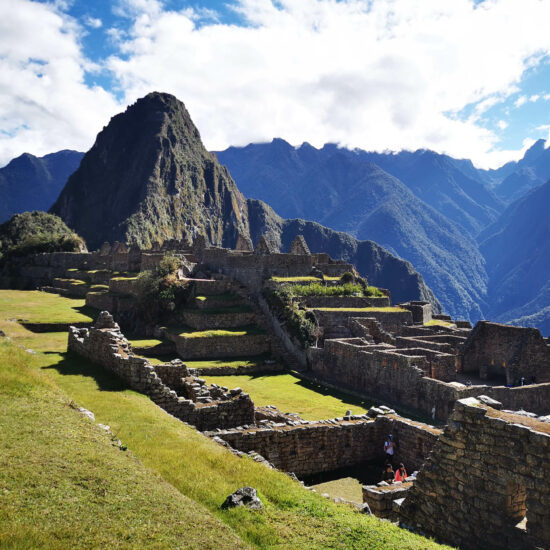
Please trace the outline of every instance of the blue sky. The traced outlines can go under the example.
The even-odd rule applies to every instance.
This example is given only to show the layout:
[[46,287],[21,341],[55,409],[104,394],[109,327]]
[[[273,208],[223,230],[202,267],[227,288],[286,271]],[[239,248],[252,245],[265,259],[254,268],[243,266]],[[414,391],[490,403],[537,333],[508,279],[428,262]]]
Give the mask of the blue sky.
[[0,164],[25,151],[40,155],[63,148],[86,150],[109,118],[150,90],[172,92],[186,104],[208,148],[217,149],[280,137],[296,145],[306,141],[320,147],[327,141],[370,150],[429,149],[471,159],[479,166],[494,167],[519,156],[533,141],[550,135],[550,35],[542,22],[550,20],[550,3],[537,0],[423,0],[417,3],[406,0],[235,0],[219,1],[150,0],[3,0],[0,4]]

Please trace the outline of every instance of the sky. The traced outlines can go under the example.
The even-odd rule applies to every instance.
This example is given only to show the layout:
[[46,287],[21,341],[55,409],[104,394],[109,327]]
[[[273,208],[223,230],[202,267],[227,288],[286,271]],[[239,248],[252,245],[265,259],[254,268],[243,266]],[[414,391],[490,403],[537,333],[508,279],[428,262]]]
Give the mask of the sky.
[[550,0],[200,0],[0,0],[0,166],[26,151],[39,156],[65,148],[87,151],[110,118],[144,95],[154,90],[172,93],[185,103],[208,149],[217,150],[280,137],[297,146],[306,141],[317,147],[329,142],[376,151],[427,148],[459,158],[470,158],[478,168],[497,167],[520,156],[537,139],[550,138]]

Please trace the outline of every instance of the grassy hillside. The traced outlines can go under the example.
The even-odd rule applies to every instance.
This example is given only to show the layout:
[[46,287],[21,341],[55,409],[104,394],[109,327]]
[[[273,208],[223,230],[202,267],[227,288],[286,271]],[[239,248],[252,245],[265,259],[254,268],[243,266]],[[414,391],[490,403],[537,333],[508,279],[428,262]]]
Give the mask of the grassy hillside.
[[4,339],[0,343],[0,463],[0,548],[134,548],[141,547],[174,548],[239,548],[247,546],[227,527],[201,506],[178,491],[157,473],[147,468],[129,451],[124,451],[112,442],[112,436],[76,410],[74,402],[67,397],[48,374],[32,367],[36,359]]
[[[10,449],[9,462],[17,468],[0,478],[0,548],[37,547],[77,547],[204,548],[238,548],[244,542],[258,548],[427,549],[441,547],[422,538],[304,490],[301,485],[280,472],[271,471],[249,459],[238,458],[154,405],[148,398],[127,388],[117,379],[96,365],[65,353],[66,333],[32,333],[14,320],[33,316],[26,308],[27,292],[0,291],[0,328],[19,346],[33,349],[38,353],[21,355],[16,362],[9,351],[0,356],[1,387],[12,387],[9,394],[0,393],[3,403],[0,431],[3,449]],[[260,513],[241,509],[222,511],[220,505],[229,493],[245,485],[256,487],[265,507]],[[109,437],[68,406],[70,400],[94,412],[97,422],[107,424],[129,449],[126,453],[110,446]],[[64,307],[68,318],[74,315],[74,300],[55,297],[58,316]],[[187,532],[178,537],[179,522],[183,522]],[[197,514],[201,515],[201,529],[195,529]],[[168,495],[179,512],[174,516]],[[39,538],[42,532],[48,537],[43,544]],[[164,530],[167,524],[174,533]]]

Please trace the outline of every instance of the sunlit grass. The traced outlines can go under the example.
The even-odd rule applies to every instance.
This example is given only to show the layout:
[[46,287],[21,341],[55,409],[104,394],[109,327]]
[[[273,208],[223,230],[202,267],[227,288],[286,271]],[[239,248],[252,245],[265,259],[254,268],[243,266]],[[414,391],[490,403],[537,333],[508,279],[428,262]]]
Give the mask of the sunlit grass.
[[290,374],[272,374],[268,375],[253,375],[209,376],[205,377],[209,383],[215,383],[221,386],[232,387],[238,386],[251,396],[256,406],[274,405],[284,412],[293,412],[297,413],[306,420],[314,420],[340,417],[344,416],[347,410],[351,409],[354,414],[364,414],[371,404],[348,395],[324,388],[302,380]]
[[[424,549],[439,548],[436,544],[373,517],[364,516],[345,506],[339,506],[308,491],[284,474],[270,470],[252,460],[239,458],[166,413],[145,396],[128,389],[115,377],[98,366],[76,356],[65,355],[67,333],[32,333],[10,319],[41,314],[40,308],[31,301],[27,311],[26,293],[21,293],[16,304],[0,290],[0,328],[18,344],[41,351],[29,357],[36,372],[16,390],[31,399],[17,407],[1,407],[0,414],[8,413],[10,428],[0,430],[0,460],[9,459],[9,467],[0,467],[1,488],[8,488],[8,500],[0,493],[0,531],[0,540],[8,540],[8,547],[25,548],[131,547],[136,548],[239,548],[236,534],[256,548]],[[64,415],[36,400],[32,388],[39,371],[54,393],[56,385],[71,399],[95,413],[97,421],[109,425],[130,451],[124,453],[104,443],[106,437],[84,418],[76,416],[77,431]],[[220,505],[230,492],[247,485],[257,488],[265,510],[258,512],[242,509],[222,511]],[[46,300],[53,296],[59,322],[73,322],[75,300],[37,293]],[[0,363],[0,371],[12,364],[19,368],[11,355]],[[13,387],[14,383],[3,378],[0,386]],[[144,475],[143,464],[156,472]],[[200,526],[196,519],[196,509],[200,512]],[[67,415],[77,414],[66,406]],[[336,416],[328,409],[325,417]],[[359,412],[359,407],[351,405],[353,412]],[[5,538],[7,528],[12,539]],[[40,386],[38,393],[48,393]],[[89,431],[79,432],[82,425]]]

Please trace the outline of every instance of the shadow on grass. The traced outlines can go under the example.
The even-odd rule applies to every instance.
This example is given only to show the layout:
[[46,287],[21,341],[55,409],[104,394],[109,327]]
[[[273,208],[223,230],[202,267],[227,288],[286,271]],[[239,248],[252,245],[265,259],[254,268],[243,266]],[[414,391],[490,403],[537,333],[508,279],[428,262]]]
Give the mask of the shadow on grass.
[[[45,370],[51,369],[56,370],[60,375],[79,376],[86,376],[94,379],[100,391],[124,391],[130,387],[115,375],[106,370],[100,365],[94,363],[78,355],[68,352],[68,353],[59,354],[63,357],[61,361],[54,365],[42,367]],[[44,352],[47,354],[53,354],[58,352]]]
[[77,322],[67,323],[63,322],[55,323],[49,323],[33,322],[21,320],[18,320],[19,324],[23,326],[26,329],[34,333],[64,332],[68,332],[70,326],[74,326],[78,328],[90,327],[92,325],[92,321],[86,322]]

